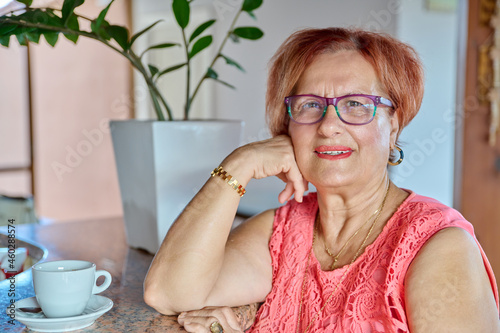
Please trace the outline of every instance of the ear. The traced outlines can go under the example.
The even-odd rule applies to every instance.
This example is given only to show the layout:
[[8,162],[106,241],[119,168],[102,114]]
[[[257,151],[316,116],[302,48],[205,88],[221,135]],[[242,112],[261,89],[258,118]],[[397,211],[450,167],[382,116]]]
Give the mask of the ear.
[[391,151],[395,146],[400,133],[399,132],[399,123],[397,110],[396,109],[390,118],[390,145]]

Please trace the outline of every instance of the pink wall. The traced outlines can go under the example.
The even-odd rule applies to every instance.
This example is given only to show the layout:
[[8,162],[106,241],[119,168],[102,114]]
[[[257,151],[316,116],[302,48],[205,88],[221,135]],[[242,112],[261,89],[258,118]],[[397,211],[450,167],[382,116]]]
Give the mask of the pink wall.
[[[130,117],[132,105],[129,98],[132,84],[131,71],[128,62],[118,54],[93,40],[80,39],[76,46],[61,35],[55,49],[47,45],[45,41],[31,47],[33,117],[34,121],[34,156],[35,200],[38,215],[58,221],[79,220],[122,215],[120,198],[111,142],[107,123],[109,119],[124,119]],[[113,3],[106,19],[115,24],[127,25],[128,8],[123,0]],[[96,16],[103,9],[90,0],[77,12],[90,17]],[[2,120],[6,117],[5,113],[11,109],[22,110],[22,94],[17,94],[13,102],[16,106],[0,109],[0,116]],[[10,71],[14,77],[23,75],[23,69],[18,66]],[[0,54],[12,54],[17,51],[13,48],[6,49],[2,48]],[[17,145],[7,154],[14,156],[22,149]],[[0,98],[11,93],[1,88]],[[0,81],[3,87],[6,83],[2,74]],[[5,65],[1,60],[1,73]]]
[[[28,167],[30,163],[29,158],[29,135],[27,94],[26,90],[27,84],[27,71],[25,66],[27,54],[25,48],[20,48],[14,38],[11,48],[7,49],[0,46],[0,164],[0,168]],[[23,171],[14,171],[16,172],[0,173],[0,194],[11,195],[26,195],[31,193],[30,184],[31,180],[29,172]]]

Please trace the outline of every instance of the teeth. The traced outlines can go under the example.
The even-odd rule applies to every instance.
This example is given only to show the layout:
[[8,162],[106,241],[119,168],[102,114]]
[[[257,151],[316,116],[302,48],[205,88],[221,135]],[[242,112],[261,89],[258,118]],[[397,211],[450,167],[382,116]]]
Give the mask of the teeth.
[[334,155],[338,155],[346,153],[348,153],[348,151],[327,151],[323,152],[320,152],[320,154]]

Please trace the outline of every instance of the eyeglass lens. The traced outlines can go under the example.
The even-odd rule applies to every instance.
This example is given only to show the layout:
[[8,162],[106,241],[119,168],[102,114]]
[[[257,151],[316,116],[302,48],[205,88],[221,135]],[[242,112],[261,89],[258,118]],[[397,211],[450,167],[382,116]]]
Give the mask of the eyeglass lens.
[[[375,102],[371,98],[364,96],[346,96],[337,100],[336,110],[339,117],[343,122],[350,124],[365,124],[370,122],[373,118],[375,114],[376,108]],[[316,96],[302,96],[290,96],[288,103],[288,111],[293,120],[300,123],[307,124],[318,122],[324,115],[328,106],[326,99]]]

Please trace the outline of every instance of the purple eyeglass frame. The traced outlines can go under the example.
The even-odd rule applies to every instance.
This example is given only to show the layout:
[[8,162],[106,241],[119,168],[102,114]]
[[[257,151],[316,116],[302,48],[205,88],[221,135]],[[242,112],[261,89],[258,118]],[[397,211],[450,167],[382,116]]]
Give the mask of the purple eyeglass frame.
[[[321,121],[324,117],[326,113],[327,109],[329,105],[333,105],[340,120],[345,123],[351,125],[364,125],[370,123],[374,119],[378,105],[381,104],[390,107],[394,107],[391,101],[385,98],[380,96],[360,94],[353,94],[330,98],[315,95],[311,94],[305,94],[303,95],[294,95],[285,97],[284,101],[286,106],[287,112],[290,118],[293,121],[299,124],[315,124]],[[350,97],[354,97],[359,96],[366,97],[372,100],[375,106],[373,114],[370,120],[366,122],[362,123],[353,123],[345,121],[341,116],[338,111],[337,105],[339,101],[345,98]],[[310,123],[304,123],[297,121],[292,117],[291,113],[290,98],[295,97],[306,97],[306,96],[318,98],[325,101],[326,105],[323,112],[321,116],[317,121]]]

